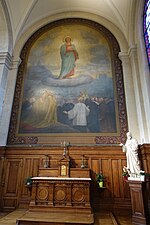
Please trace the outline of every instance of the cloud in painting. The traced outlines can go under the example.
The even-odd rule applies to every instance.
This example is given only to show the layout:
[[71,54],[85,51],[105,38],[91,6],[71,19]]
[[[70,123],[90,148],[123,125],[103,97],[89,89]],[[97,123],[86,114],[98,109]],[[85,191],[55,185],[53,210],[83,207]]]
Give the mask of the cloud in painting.
[[84,84],[91,83],[93,80],[93,78],[89,76],[81,75],[80,77],[76,77],[68,79],[54,79],[50,77],[45,80],[42,80],[42,84],[46,85],[50,86],[48,85],[60,87],[62,86],[63,87],[67,86],[65,87],[71,86],[69,87],[74,86],[76,86]]
[[77,77],[73,77],[68,79],[58,79],[54,78],[54,77],[50,70],[49,70],[45,67],[43,65],[39,66],[35,66],[30,68],[28,68],[28,74],[27,78],[28,82],[32,83],[33,80],[34,82],[34,84],[38,82],[39,85],[39,82],[44,85],[47,86],[59,87],[76,86],[88,83],[91,83],[93,80],[94,79],[90,76],[86,74],[79,74],[81,75]]

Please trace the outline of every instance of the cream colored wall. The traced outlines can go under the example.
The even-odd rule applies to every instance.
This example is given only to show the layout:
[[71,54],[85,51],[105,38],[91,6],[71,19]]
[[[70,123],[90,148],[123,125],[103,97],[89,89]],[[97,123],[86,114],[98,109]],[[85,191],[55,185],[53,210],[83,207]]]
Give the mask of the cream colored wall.
[[138,1],[138,3],[135,18],[135,33],[134,38],[137,48],[137,57],[138,63],[137,61],[139,71],[138,72],[138,81],[140,89],[139,95],[140,99],[141,114],[139,119],[141,120],[140,125],[140,136],[144,143],[149,143],[150,141],[150,122],[149,124],[150,116],[150,71],[148,67],[147,54],[146,56],[145,49],[145,45],[143,37],[143,29],[142,25],[143,19],[143,7],[144,5],[142,0]]
[[[147,111],[149,108],[149,94],[148,85],[150,81],[148,78],[148,73],[146,65],[144,63],[145,52],[142,53],[143,49],[142,40],[142,35],[139,43],[137,39],[131,38],[127,41],[125,37],[121,31],[113,24],[109,21],[99,16],[93,14],[80,12],[69,12],[67,13],[62,13],[43,19],[39,21],[35,24],[31,26],[23,33],[20,32],[20,36],[18,35],[16,43],[13,49],[13,57],[10,57],[10,65],[7,69],[8,74],[6,83],[5,88],[5,97],[1,101],[5,102],[1,108],[2,110],[0,125],[0,145],[6,145],[7,138],[7,134],[9,127],[9,123],[11,112],[16,79],[20,53],[23,46],[30,36],[37,30],[41,27],[48,23],[59,19],[75,17],[79,18],[83,18],[92,20],[101,24],[111,31],[118,41],[121,49],[119,56],[122,61],[126,101],[128,119],[128,123],[129,129],[133,134],[139,141],[139,143],[146,142],[146,143],[150,142],[149,135],[149,125],[147,125],[149,116]],[[135,30],[131,28],[130,33],[131,31],[130,37],[134,37]],[[0,72],[1,76],[5,75],[3,70],[1,68]],[[139,4],[137,7],[137,15],[141,5]],[[136,24],[133,16],[132,21]],[[141,36],[138,25],[137,29]],[[7,65],[3,64],[2,66],[3,68]],[[142,60],[143,62],[142,67],[141,64]],[[7,45],[7,40],[5,40]]]
[[[9,39],[10,41],[9,34],[9,28],[7,24],[7,12],[6,14],[4,13],[5,5],[3,1],[1,1],[0,4],[0,34],[1,32],[0,39],[0,138],[2,141],[2,142],[0,141],[0,144],[3,145],[6,143],[6,140],[9,122],[8,123],[7,121],[9,121],[9,116],[6,120],[6,124],[5,126],[5,122],[3,125],[4,119],[4,115],[5,115],[7,111],[6,110],[5,98],[7,89],[7,82],[8,74],[10,69],[11,63],[11,56],[9,53],[10,49],[9,48]],[[5,129],[7,130],[3,136],[3,133]],[[4,143],[3,141],[4,139]],[[10,112],[10,109],[9,110]]]

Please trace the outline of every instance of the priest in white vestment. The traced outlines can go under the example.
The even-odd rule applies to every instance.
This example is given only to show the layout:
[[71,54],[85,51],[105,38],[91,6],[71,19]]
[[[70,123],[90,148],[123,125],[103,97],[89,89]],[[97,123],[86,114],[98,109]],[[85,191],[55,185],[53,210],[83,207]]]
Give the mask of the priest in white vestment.
[[80,97],[78,100],[78,103],[75,104],[73,108],[69,111],[68,112],[64,111],[64,113],[68,114],[68,118],[73,121],[72,122],[72,123],[75,128],[81,131],[86,132],[87,130],[87,116],[88,116],[90,111],[89,107],[85,105],[84,101],[85,100]]

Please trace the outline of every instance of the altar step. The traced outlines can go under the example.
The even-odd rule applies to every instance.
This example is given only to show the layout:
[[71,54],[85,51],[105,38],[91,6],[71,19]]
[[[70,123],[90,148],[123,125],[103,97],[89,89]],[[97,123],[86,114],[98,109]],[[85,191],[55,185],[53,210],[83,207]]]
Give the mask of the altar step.
[[[94,225],[132,225],[132,219],[131,212],[129,211],[121,213],[121,211],[119,214],[115,215],[111,212],[103,211],[99,212],[95,212],[94,215]],[[0,212],[0,225],[16,225],[16,220],[20,220],[21,223],[21,219],[27,212],[27,210],[23,209],[18,209],[14,211],[8,214],[9,213],[4,213]],[[71,225],[75,224],[73,220]],[[57,224],[53,222],[54,225],[56,225]],[[31,225],[32,225],[31,221],[30,224]],[[63,222],[63,217],[62,220]],[[48,225],[47,223],[46,225]],[[66,223],[65,225],[67,225]]]
[[42,212],[42,213],[35,212],[31,212],[27,211],[22,217],[17,220],[16,225],[54,225],[90,225],[94,224],[94,218],[93,214],[77,214],[55,213]]

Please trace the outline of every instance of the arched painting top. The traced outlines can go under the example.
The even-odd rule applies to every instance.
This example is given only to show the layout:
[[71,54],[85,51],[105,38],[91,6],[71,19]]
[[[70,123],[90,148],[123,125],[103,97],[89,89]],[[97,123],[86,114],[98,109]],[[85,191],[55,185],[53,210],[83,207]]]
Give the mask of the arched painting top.
[[23,144],[27,145],[38,144],[59,145],[62,140],[66,140],[73,144],[81,145],[110,144],[117,144],[124,141],[125,135],[128,130],[124,91],[122,68],[121,62],[118,56],[120,49],[118,44],[111,32],[101,25],[92,21],[84,19],[71,18],[57,21],[48,24],[40,29],[31,36],[22,49],[21,56],[22,61],[18,69],[17,80],[8,139],[8,144]]

